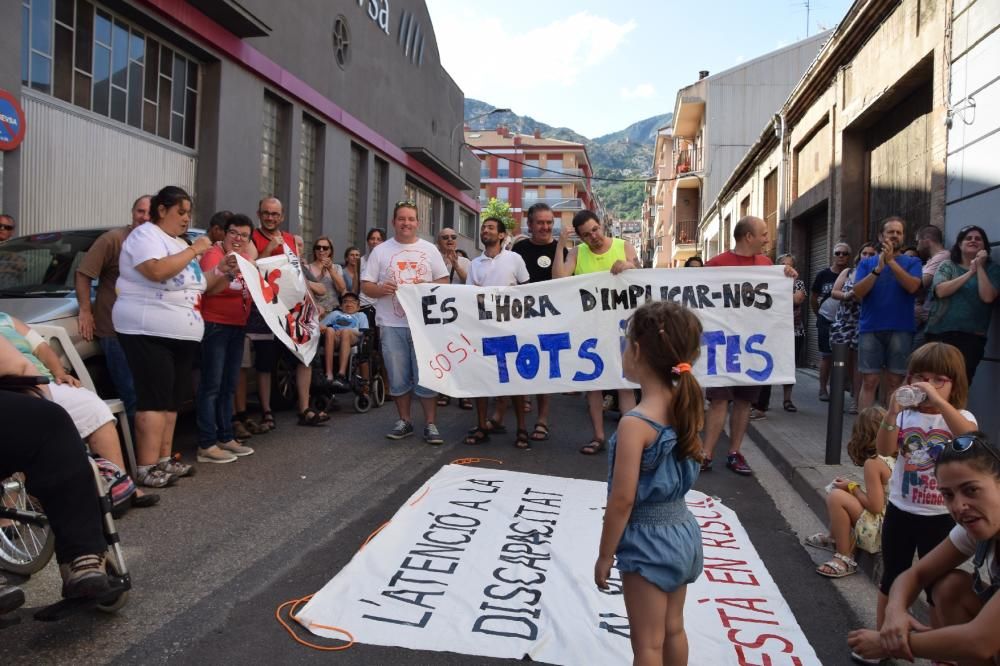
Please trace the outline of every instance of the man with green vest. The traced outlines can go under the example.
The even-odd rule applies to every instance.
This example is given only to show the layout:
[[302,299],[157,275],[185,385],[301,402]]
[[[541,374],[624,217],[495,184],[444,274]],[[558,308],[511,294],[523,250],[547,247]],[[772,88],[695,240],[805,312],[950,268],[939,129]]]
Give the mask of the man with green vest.
[[[599,217],[591,210],[583,210],[575,215],[572,221],[574,230],[582,243],[574,248],[567,232],[563,231],[560,236],[553,262],[553,279],[590,273],[609,272],[614,276],[628,269],[640,267],[634,247],[620,238],[605,237]],[[581,448],[580,452],[587,455],[594,455],[604,450],[606,443],[603,419],[603,397],[601,391],[590,391],[586,393],[589,415],[592,421],[593,435],[591,441]],[[635,406],[635,396],[633,390],[625,389],[618,392],[620,413],[624,414]]]

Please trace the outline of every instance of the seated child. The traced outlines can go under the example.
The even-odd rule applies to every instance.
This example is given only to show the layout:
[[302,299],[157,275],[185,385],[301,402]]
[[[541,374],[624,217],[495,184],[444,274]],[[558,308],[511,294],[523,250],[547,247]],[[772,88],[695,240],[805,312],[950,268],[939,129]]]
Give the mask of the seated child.
[[856,573],[857,564],[853,557],[855,546],[873,554],[881,551],[881,530],[888,494],[888,484],[895,461],[895,457],[878,455],[876,449],[876,438],[885,410],[877,405],[864,410],[855,422],[847,448],[852,461],[863,468],[865,486],[839,477],[833,481],[827,499],[830,528],[829,534],[819,533],[805,539],[806,545],[835,552],[834,557],[816,569],[817,573],[826,577],[837,578]]
[[[349,388],[349,383],[346,376],[350,358],[351,347],[357,343],[361,335],[361,330],[369,328],[368,317],[363,313],[359,312],[360,302],[358,295],[352,292],[345,292],[340,298],[340,308],[334,310],[321,322],[322,326],[329,327],[333,332],[333,344],[328,344],[325,351],[326,355],[327,378],[335,389],[345,390]],[[335,347],[339,354],[339,370],[336,378],[331,377],[332,359]]]

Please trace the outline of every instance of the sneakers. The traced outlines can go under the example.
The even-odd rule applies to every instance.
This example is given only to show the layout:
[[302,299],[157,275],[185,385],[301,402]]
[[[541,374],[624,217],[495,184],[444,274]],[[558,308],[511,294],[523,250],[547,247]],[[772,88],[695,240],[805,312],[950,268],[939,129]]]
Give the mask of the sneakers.
[[343,391],[345,392],[350,390],[350,386],[345,375],[338,375],[333,379],[329,381],[329,386],[335,391]]
[[60,570],[63,580],[62,596],[68,599],[91,598],[99,598],[110,591],[110,585],[105,568],[105,557],[102,553],[82,555],[76,558],[69,563],[60,565]]
[[169,460],[158,463],[156,468],[166,473],[179,477],[191,476],[195,474],[196,470],[194,466],[181,462],[179,454]]
[[444,441],[435,424],[427,424],[424,429],[423,433],[424,441],[429,444],[436,445],[440,445],[444,443]]
[[164,471],[157,466],[151,466],[144,471],[142,469],[138,470],[134,480],[140,485],[153,488],[162,488],[174,484],[178,478],[175,475]]
[[742,475],[752,475],[752,470],[742,454],[738,452],[728,454],[727,458],[726,467],[736,473]]
[[756,408],[752,408],[750,414],[749,418],[751,421],[762,420],[766,419],[767,415],[766,411],[760,410]]
[[254,449],[250,447],[242,445],[234,440],[229,442],[218,444],[218,448],[222,449],[238,457],[248,456],[254,454]]
[[712,471],[713,461],[711,457],[705,456],[704,455],[701,465],[700,471],[703,473]]
[[847,402],[845,409],[846,413],[854,415],[858,414],[858,406],[856,398],[850,398]]
[[385,435],[387,439],[398,440],[411,436],[414,432],[412,424],[399,418],[391,431]]
[[197,455],[197,462],[202,463],[216,463],[221,464],[234,462],[239,458],[233,453],[223,449],[218,445],[212,445],[211,447],[205,448],[199,447]]

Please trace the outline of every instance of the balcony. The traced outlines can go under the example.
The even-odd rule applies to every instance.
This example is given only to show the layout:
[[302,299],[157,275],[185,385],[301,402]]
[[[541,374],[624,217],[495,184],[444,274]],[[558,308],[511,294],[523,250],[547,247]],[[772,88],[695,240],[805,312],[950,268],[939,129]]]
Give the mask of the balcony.
[[579,211],[584,209],[584,204],[581,198],[544,197],[538,198],[527,198],[522,200],[522,207],[525,209],[536,203],[543,203],[547,205],[555,211]]
[[674,164],[675,172],[678,178],[682,177],[686,174],[696,174],[703,171],[702,150],[696,146],[690,146],[674,150]]
[[579,179],[584,177],[583,169],[564,167],[558,165],[549,165],[543,168],[537,167],[524,167],[522,177],[525,179],[568,180]]
[[699,231],[697,219],[679,220],[675,223],[674,236],[674,241],[676,245],[689,245],[696,246],[698,242],[698,235]]

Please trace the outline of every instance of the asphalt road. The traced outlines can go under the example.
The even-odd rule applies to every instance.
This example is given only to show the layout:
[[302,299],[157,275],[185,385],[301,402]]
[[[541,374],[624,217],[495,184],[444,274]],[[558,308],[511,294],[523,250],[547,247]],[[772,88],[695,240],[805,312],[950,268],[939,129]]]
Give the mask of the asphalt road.
[[[31,611],[58,598],[58,573],[52,564],[25,585],[29,604],[18,612],[21,623],[0,631],[0,663],[64,664],[123,663],[300,663],[335,658],[295,643],[274,619],[278,604],[317,591],[349,560],[371,532],[393,515],[398,506],[441,466],[469,454],[502,458],[505,469],[596,480],[606,478],[606,459],[577,454],[589,431],[581,397],[560,397],[555,400],[553,438],[526,453],[513,448],[513,435],[494,436],[491,443],[473,449],[459,443],[473,413],[445,407],[437,420],[448,443],[437,448],[426,445],[417,437],[395,443],[382,438],[396,417],[391,403],[366,415],[340,411],[325,428],[297,427],[290,412],[279,414],[279,429],[249,441],[258,453],[229,465],[199,465],[198,475],[161,492],[163,500],[157,508],[131,511],[119,524],[135,586],[128,605],[116,616],[85,612],[52,625],[31,621]],[[718,497],[735,510],[823,664],[850,664],[843,636],[860,621],[835,585],[813,574],[814,562],[760,480],[767,477],[763,456],[751,460],[763,473],[751,478],[739,477],[721,467],[699,479],[696,489]],[[478,664],[506,661],[463,655],[358,645],[335,655],[342,664]],[[188,418],[178,435],[179,449],[189,455],[194,447]],[[786,500],[785,515],[808,511],[804,503]]]

